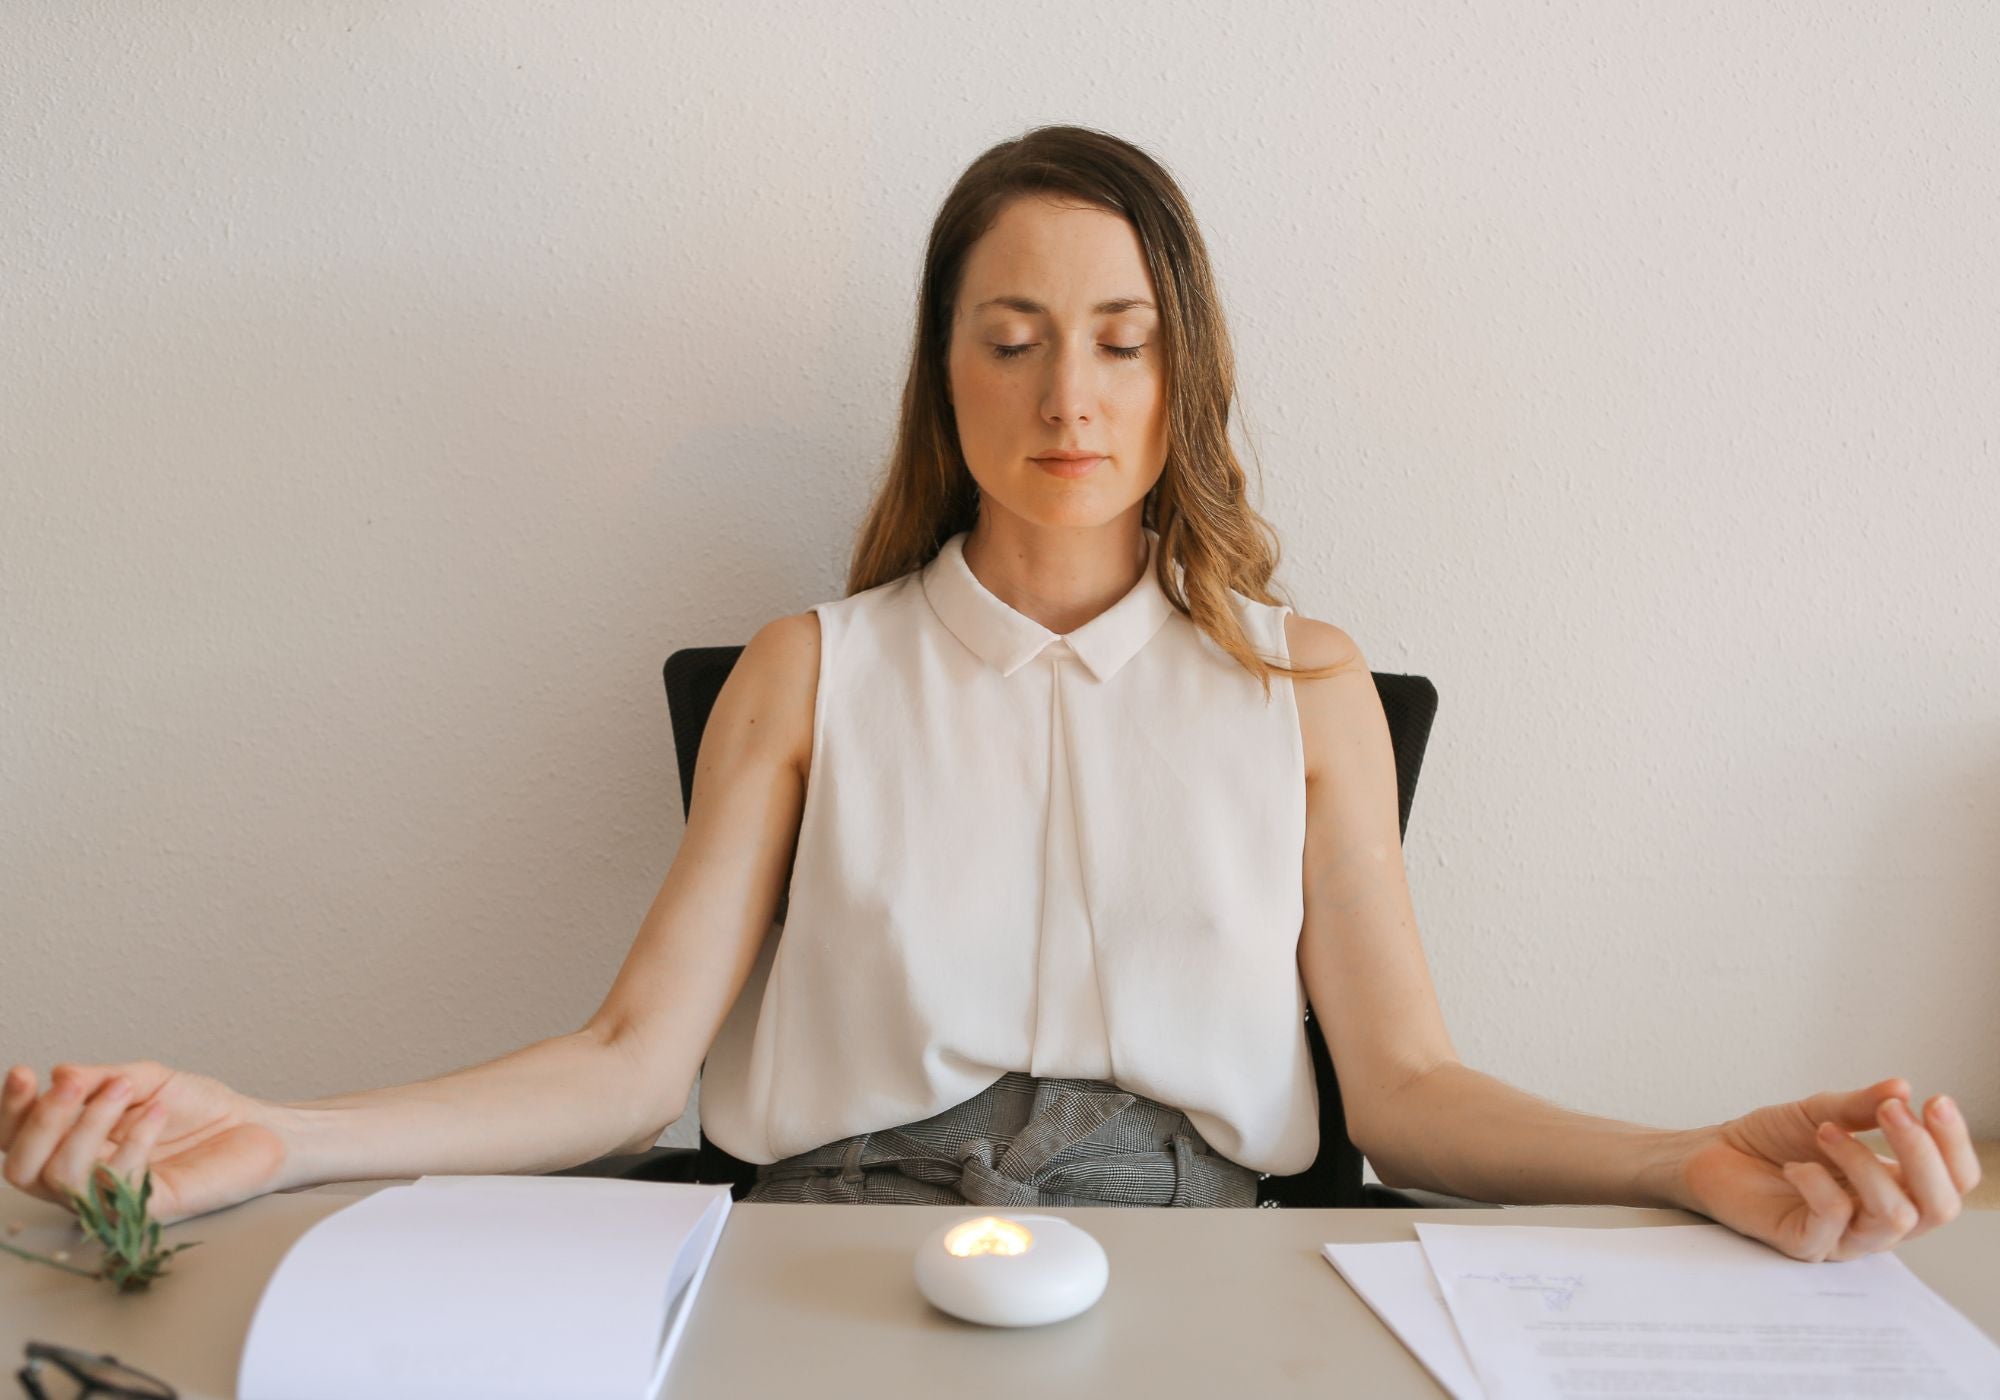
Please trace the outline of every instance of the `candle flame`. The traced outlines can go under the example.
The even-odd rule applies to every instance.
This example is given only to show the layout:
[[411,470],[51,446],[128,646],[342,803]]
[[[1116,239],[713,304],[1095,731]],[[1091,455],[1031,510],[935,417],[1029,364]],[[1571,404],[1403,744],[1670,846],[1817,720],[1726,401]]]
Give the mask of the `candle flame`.
[[986,1216],[964,1222],[948,1231],[944,1238],[944,1245],[948,1253],[959,1258],[982,1254],[1015,1255],[1025,1253],[1032,1245],[1033,1235],[1026,1227],[1015,1221],[995,1216]]

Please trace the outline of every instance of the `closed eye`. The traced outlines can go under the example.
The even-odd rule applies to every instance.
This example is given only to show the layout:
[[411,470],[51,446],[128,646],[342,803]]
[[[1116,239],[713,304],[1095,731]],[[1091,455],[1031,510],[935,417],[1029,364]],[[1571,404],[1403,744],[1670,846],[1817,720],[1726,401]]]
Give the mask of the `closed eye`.
[[[1004,360],[1016,357],[1034,347],[1034,342],[1017,345],[996,345],[992,347],[997,357]],[[1131,347],[1103,346],[1108,351],[1122,358],[1131,359],[1139,358],[1144,345]]]

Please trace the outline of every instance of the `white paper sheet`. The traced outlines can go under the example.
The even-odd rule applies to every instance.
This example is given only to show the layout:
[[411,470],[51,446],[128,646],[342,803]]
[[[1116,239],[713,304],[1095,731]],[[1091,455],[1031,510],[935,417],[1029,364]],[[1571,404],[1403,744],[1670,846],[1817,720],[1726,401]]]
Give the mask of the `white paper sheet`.
[[1423,1249],[1419,1242],[1324,1243],[1323,1254],[1355,1291],[1455,1400],[1486,1400]]
[[1416,1230],[1475,1371],[1489,1398],[1707,1395],[1896,1397],[1900,1400],[1993,1400],[2000,1395],[2000,1347],[1916,1277],[1892,1252],[1822,1264],[1796,1260],[1717,1224],[1612,1229],[1441,1225],[1417,1221]]
[[584,1400],[649,1400],[661,1386],[731,1206],[728,1186],[549,1176],[434,1176],[376,1192],[318,1222],[294,1244],[268,1282],[251,1325],[238,1378],[240,1400],[454,1400],[542,1400],[557,1395]]

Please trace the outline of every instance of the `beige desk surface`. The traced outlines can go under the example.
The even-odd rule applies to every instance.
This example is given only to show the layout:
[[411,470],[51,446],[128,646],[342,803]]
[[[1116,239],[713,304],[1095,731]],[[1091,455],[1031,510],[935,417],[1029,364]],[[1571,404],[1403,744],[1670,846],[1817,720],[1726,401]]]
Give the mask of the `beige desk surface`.
[[[662,1393],[669,1400],[731,1400],[798,1395],[820,1400],[947,1395],[959,1400],[1038,1394],[1256,1399],[1291,1396],[1437,1396],[1443,1393],[1318,1253],[1323,1241],[1413,1240],[1415,1219],[1471,1224],[1558,1224],[1582,1227],[1697,1223],[1692,1214],[1611,1207],[1546,1207],[1470,1210],[1057,1209],[1097,1235],[1111,1257],[1111,1283],[1100,1302],[1078,1318],[1036,1329],[985,1329],[934,1311],[914,1289],[912,1251],[953,1210],[924,1206],[738,1205],[734,1206]],[[112,1353],[171,1382],[190,1400],[232,1396],[238,1358],[259,1293],[285,1251],[315,1221],[387,1183],[373,1181],[272,1196],[168,1228],[163,1240],[200,1239],[149,1292],[119,1296],[107,1285],[0,1254],[0,1374],[9,1386],[28,1337]],[[1897,1250],[1903,1261],[1990,1335],[2000,1338],[2000,1212],[1976,1211]],[[0,1187],[0,1218],[27,1222],[26,1247],[46,1250],[69,1226],[61,1209]]]

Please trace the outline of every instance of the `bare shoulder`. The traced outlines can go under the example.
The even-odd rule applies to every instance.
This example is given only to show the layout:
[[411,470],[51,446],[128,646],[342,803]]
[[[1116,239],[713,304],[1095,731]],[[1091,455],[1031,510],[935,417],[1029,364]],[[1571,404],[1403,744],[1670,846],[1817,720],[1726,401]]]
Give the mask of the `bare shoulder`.
[[1294,681],[1308,783],[1340,770],[1352,761],[1356,744],[1367,745],[1381,733],[1386,736],[1380,702],[1367,661],[1355,640],[1339,626],[1293,613],[1284,619],[1291,664],[1297,668],[1334,667],[1330,675]]
[[819,667],[820,633],[818,614],[810,610],[775,618],[761,626],[746,644],[719,693],[704,738],[704,747],[711,731],[725,737],[726,742],[769,754],[774,748],[804,772],[809,762]]
[[810,610],[778,617],[761,626],[747,644],[738,664],[749,662],[762,671],[805,672],[808,681],[816,675],[820,635],[818,613]]
[[1358,645],[1346,631],[1334,624],[1307,617],[1294,611],[1285,616],[1286,639],[1292,666],[1302,668],[1336,666],[1346,670],[1367,670],[1367,664]]

